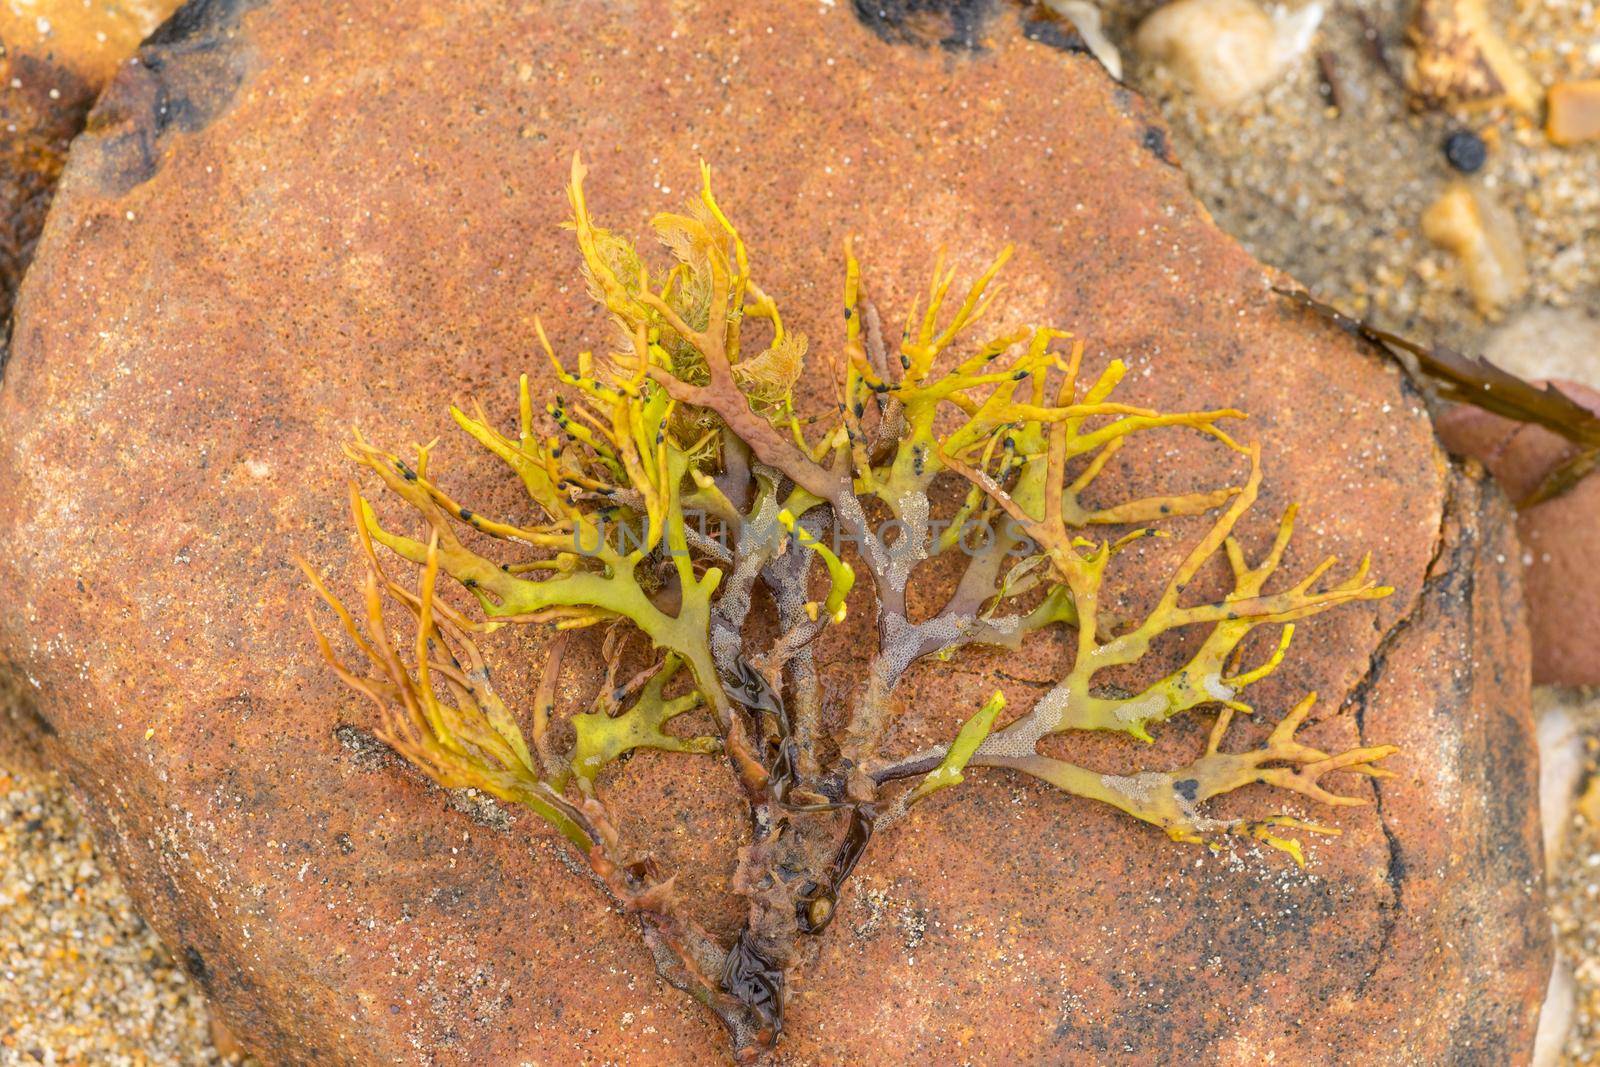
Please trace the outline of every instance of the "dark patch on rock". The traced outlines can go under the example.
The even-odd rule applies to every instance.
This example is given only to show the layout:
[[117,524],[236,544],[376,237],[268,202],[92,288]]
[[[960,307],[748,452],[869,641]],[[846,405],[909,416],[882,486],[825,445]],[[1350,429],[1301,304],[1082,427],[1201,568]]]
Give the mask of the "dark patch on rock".
[[24,718],[27,724],[36,730],[41,737],[50,738],[57,736],[58,731],[51,720],[47,717],[30,701],[24,699],[20,702],[17,710]]
[[343,748],[352,753],[354,764],[363,771],[374,771],[389,767],[402,767],[406,766],[384,742],[366,730],[349,724],[341,724],[334,729],[334,735]]
[[1178,161],[1172,150],[1167,132],[1160,126],[1152,124],[1145,127],[1141,136],[1141,146],[1162,162],[1170,166],[1179,167]]
[[187,945],[182,949],[181,956],[182,965],[186,973],[203,987],[209,987],[210,977],[210,970],[201,952],[192,945]]
[[1086,42],[1071,22],[1057,17],[1025,17],[1022,23],[1023,33],[1027,38],[1064,52],[1084,54],[1092,54]]
[[1004,6],[1016,9],[1023,36],[1051,48],[1070,53],[1091,54],[1085,41],[1069,20],[1035,3],[995,0],[854,0],[853,7],[858,19],[882,40],[892,44],[909,44],[921,47],[938,46],[952,52],[976,52],[985,50],[985,33],[999,9]]
[[20,706],[20,711],[28,724],[37,730],[38,735],[42,738],[55,738],[58,732],[52,721],[41,712],[30,702],[25,702]]
[[459,907],[468,895],[466,889],[458,885],[453,886],[442,886],[435,889],[429,894],[428,900],[430,904],[440,908],[451,909]]
[[263,4],[266,0],[191,0],[150,36],[133,61],[113,80],[87,118],[85,152],[91,160],[86,167],[105,195],[120,196],[151,178],[159,167],[162,144],[173,130],[190,135],[202,129],[229,106],[249,71],[252,51],[242,45],[237,26],[245,13]]
[[858,19],[882,40],[892,44],[909,44],[925,47],[937,45],[951,51],[977,51],[982,49],[982,33],[997,5],[996,0],[854,0],[853,7]]
[[492,797],[474,790],[449,790],[448,803],[451,808],[465,815],[476,824],[489,829],[501,832],[508,831],[513,823],[509,812]]
[[266,0],[188,0],[146,38],[145,47],[179,44],[197,38],[211,37],[222,31],[233,29],[245,12],[263,4]]

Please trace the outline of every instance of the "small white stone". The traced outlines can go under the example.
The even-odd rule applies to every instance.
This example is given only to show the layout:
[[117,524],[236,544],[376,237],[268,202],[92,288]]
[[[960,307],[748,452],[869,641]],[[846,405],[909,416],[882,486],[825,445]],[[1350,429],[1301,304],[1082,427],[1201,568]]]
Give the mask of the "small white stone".
[[1291,11],[1277,7],[1271,15],[1252,0],[1176,0],[1148,16],[1133,37],[1136,49],[1160,63],[1200,98],[1219,106],[1233,105],[1271,84],[1310,44],[1325,10],[1319,1]]

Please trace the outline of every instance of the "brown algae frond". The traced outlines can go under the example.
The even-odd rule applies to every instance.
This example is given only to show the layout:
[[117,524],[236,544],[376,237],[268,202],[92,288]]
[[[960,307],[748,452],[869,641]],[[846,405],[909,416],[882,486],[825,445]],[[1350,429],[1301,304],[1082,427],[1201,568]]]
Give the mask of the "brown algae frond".
[[[1297,834],[1339,831],[1287,813],[1240,820],[1206,815],[1206,801],[1256,782],[1329,806],[1364,803],[1322,784],[1333,773],[1379,776],[1391,745],[1325,753],[1296,739],[1315,698],[1307,695],[1254,750],[1222,748],[1235,717],[1255,711],[1242,697],[1288,655],[1296,621],[1344,604],[1386,596],[1364,561],[1340,578],[1331,559],[1295,579],[1279,577],[1295,521],[1290,507],[1265,555],[1252,562],[1233,531],[1256,501],[1263,477],[1260,446],[1238,442],[1223,428],[1239,411],[1161,412],[1114,400],[1124,364],[1084,375],[1082,342],[1048,327],[980,336],[1009,248],[961,293],[942,257],[891,346],[847,244],[835,412],[804,413],[794,395],[810,349],[753,274],[745,242],[713,196],[708,168],[695,203],[652,224],[671,261],[661,270],[591,216],[576,159],[568,192],[584,281],[615,327],[612,349],[561,360],[539,326],[538,342],[564,392],[538,415],[524,375],[514,436],[502,433],[482,410],[450,412],[458,426],[511,469],[532,506],[533,522],[488,515],[458,502],[433,476],[427,447],[406,459],[354,436],[345,451],[421,519],[418,535],[387,527],[356,489],[351,502],[366,569],[361,622],[306,568],[369,669],[358,674],[317,634],[339,677],[378,705],[381,737],[444,787],[473,787],[537,813],[580,851],[605,891],[635,914],[662,976],[719,1016],[744,1060],[776,1042],[798,941],[828,927],[838,895],[875,834],[920,801],[986,767],[1017,771],[1214,849],[1231,837],[1263,842],[1305,863]],[[743,930],[727,944],[684,914],[669,874],[630,845],[602,793],[606,770],[640,747],[724,761],[750,810],[753,840],[738,846],[734,888],[749,904]],[[970,644],[1014,648],[1054,626],[1071,634],[1072,667],[1030,707],[1012,710],[998,692],[945,744],[899,759],[883,752],[897,686],[913,662],[948,659]],[[1248,468],[1241,483],[1194,494],[1105,496],[1111,460],[1136,434],[1193,431]],[[1172,771],[1111,776],[1040,753],[1042,740],[1069,731],[1116,731],[1147,742],[1168,718],[1201,710],[1215,717],[1204,752]],[[1112,619],[1103,606],[1114,559],[1177,515],[1211,517],[1142,620]],[[839,730],[825,730],[817,637],[869,601],[878,640]],[[559,629],[531,707],[513,710],[497,693],[475,635],[524,623]],[[587,710],[556,708],[566,631],[603,627],[610,674]],[[1141,662],[1160,638],[1180,631],[1204,633],[1181,666],[1133,693],[1098,684],[1104,671]],[[932,615],[914,621],[906,605],[913,571],[941,555],[959,560],[960,577]],[[1218,555],[1232,572],[1230,592],[1194,604],[1190,583]],[[1241,662],[1246,637],[1271,626],[1278,642],[1260,663]],[[965,487],[955,511],[937,514],[932,489],[938,480]],[[652,651],[631,678],[621,674],[629,633]],[[478,609],[468,613],[439,596],[441,579],[469,592]],[[410,640],[396,638],[390,616],[404,620]]]

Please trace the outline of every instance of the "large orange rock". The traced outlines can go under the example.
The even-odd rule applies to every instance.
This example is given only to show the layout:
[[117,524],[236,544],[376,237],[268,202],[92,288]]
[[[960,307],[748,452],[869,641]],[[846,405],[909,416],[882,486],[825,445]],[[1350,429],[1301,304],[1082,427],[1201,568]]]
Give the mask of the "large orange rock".
[[[703,1014],[661,985],[627,919],[610,911],[535,821],[441,794],[369,742],[370,717],[317,662],[299,614],[307,599],[291,551],[353,574],[338,443],[352,424],[394,443],[446,433],[445,402],[475,395],[506,414],[516,373],[545,373],[529,352],[533,314],[569,343],[607,339],[577,280],[560,187],[573,149],[592,160],[591,200],[625,231],[688,191],[705,156],[795,328],[836,344],[842,238],[858,233],[878,303],[901,312],[943,242],[970,268],[1014,240],[1009,314],[1069,325],[1089,339],[1091,360],[1128,359],[1130,399],[1167,407],[1243,406],[1268,450],[1267,491],[1242,536],[1259,546],[1289,500],[1306,505],[1294,565],[1369,548],[1395,596],[1309,620],[1291,663],[1256,695],[1273,718],[1308,688],[1324,697],[1311,737],[1327,746],[1394,741],[1406,749],[1368,807],[1332,813],[1345,836],[1316,844],[1303,874],[1278,856],[1204,854],[1107,810],[996,773],[976,773],[875,842],[793,992],[781,1056],[788,1062],[1396,1062],[1524,1059],[1548,965],[1523,629],[1510,520],[1501,498],[1444,461],[1419,400],[1392,366],[1272,295],[1273,276],[1217,230],[1188,192],[1155,112],[1071,48],[1072,35],[965,4],[952,28],[895,22],[907,4],[876,6],[866,27],[848,5],[282,1],[260,5],[214,2],[115,79],[76,146],[20,305],[14,348],[0,393],[0,647],[33,689],[51,756],[73,783],[143,909],[246,1044],[275,1062],[470,1063],[717,1060],[724,1042]],[[741,820],[723,767],[642,753],[612,788],[692,903],[724,930],[738,917],[727,887]],[[1045,638],[1025,653],[926,666],[909,677],[898,747],[941,737],[995,684],[1024,702],[1059,664],[1060,644]],[[1172,761],[1200,745],[1199,721],[1174,723],[1154,750],[1097,736],[1064,747],[1113,771]],[[448,435],[435,460],[464,498],[511,506],[515,487]],[[1179,487],[1218,481],[1217,452],[1184,446],[1129,462],[1129,478]],[[504,690],[526,696],[543,637],[523,632],[495,645]],[[835,636],[827,668],[845,682],[860,670],[860,629]],[[1272,811],[1273,797],[1244,794],[1236,810]]]

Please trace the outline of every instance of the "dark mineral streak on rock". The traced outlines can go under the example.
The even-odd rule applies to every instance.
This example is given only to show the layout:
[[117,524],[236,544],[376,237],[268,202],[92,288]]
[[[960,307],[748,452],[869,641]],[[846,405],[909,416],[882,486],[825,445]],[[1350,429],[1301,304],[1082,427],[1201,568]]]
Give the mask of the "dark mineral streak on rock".
[[979,52],[985,50],[985,36],[1000,9],[1011,9],[1016,14],[1023,36],[1061,52],[1091,54],[1087,44],[1069,20],[1029,0],[852,0],[857,18],[883,40],[892,44],[909,44],[922,47],[938,46],[950,52]]
[[976,51],[981,49],[984,31],[991,17],[1000,5],[1000,0],[853,0],[854,10],[860,21],[884,41],[895,44],[911,44],[925,47],[937,45],[951,51]]
[[146,46],[169,46],[212,37],[235,28],[245,12],[263,5],[268,0],[188,0],[146,39]]
[[1057,16],[1044,17],[1024,17],[1022,24],[1023,35],[1028,38],[1058,50],[1071,53],[1092,54],[1086,42],[1071,22]]
[[1144,128],[1140,138],[1141,145],[1160,161],[1170,166],[1178,167],[1180,164],[1172,149],[1167,131],[1158,124],[1152,123]]
[[209,970],[202,955],[193,945],[183,947],[181,957],[185,972],[204,987],[209,985]]
[[150,179],[159,167],[163,145],[173,132],[193,133],[204,128],[229,105],[250,70],[251,53],[240,37],[239,24],[247,12],[263,6],[268,0],[190,0],[148,38],[133,61],[122,70],[88,116],[87,129],[100,135],[94,142],[95,161],[86,165],[105,196],[120,196]]

